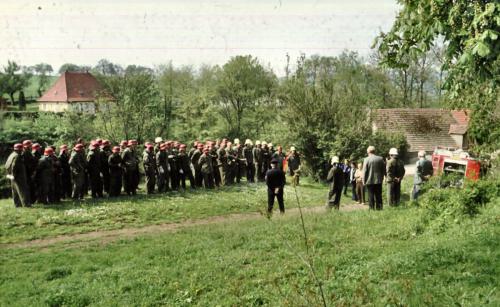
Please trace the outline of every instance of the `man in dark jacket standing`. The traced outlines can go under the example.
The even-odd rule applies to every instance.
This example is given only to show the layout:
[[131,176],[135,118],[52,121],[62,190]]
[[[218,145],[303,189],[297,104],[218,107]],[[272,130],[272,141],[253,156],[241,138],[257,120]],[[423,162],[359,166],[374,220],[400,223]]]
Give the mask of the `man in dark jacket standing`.
[[36,169],[39,189],[38,195],[38,199],[40,203],[47,204],[54,199],[53,192],[54,194],[54,169],[53,160],[51,157],[54,153],[52,148],[47,147],[44,152],[44,156],[40,158]]
[[12,194],[15,206],[18,207],[29,207],[31,206],[29,189],[27,184],[26,171],[24,163],[25,162],[21,155],[23,150],[23,145],[19,143],[14,145],[14,150],[9,156],[5,165],[7,176],[10,179],[12,188]]
[[186,186],[185,182],[186,178],[189,180],[191,189],[195,189],[196,187],[194,178],[191,170],[190,163],[190,159],[186,151],[187,146],[185,144],[181,144],[179,147],[179,152],[178,156],[179,164],[179,168],[180,182],[182,189],[186,190]]
[[342,192],[345,182],[345,178],[343,169],[339,162],[339,158],[337,156],[333,156],[331,161],[332,167],[329,172],[327,176],[327,181],[330,182],[330,188],[329,192],[328,197],[327,209],[331,209],[333,207],[338,210],[339,210],[340,203]]
[[112,150],[112,154],[109,156],[108,161],[110,179],[109,194],[110,197],[115,197],[120,195],[122,186],[123,167],[122,162],[122,158],[120,154],[120,146],[115,146]]
[[363,183],[366,188],[368,192],[369,204],[369,208],[373,210],[383,210],[382,193],[382,185],[384,177],[386,172],[386,168],[385,163],[382,157],[375,155],[375,146],[369,146],[367,150],[368,156],[364,159],[363,168]]
[[84,199],[84,189],[85,181],[86,173],[85,175],[86,167],[86,161],[83,144],[80,143],[75,145],[74,149],[70,156],[69,163],[71,171],[73,188],[73,193],[72,198],[76,200],[77,199]]
[[146,145],[146,149],[143,154],[143,166],[145,174],[147,194],[153,194],[155,189],[156,181],[156,175],[157,167],[155,155],[154,150],[154,146],[151,144]]
[[68,146],[64,144],[60,146],[59,154],[58,158],[60,163],[61,169],[62,174],[61,172],[62,189],[61,194],[63,198],[70,198],[72,194],[71,172],[69,164],[69,159],[70,157],[68,151]]
[[92,141],[89,147],[89,151],[87,155],[87,169],[88,171],[92,198],[98,198],[103,197],[103,186],[101,176],[101,169],[100,164],[101,160],[98,142]]
[[272,215],[275,197],[277,198],[279,206],[280,213],[283,214],[285,213],[284,201],[283,196],[284,186],[286,182],[285,174],[282,169],[278,168],[279,161],[274,158],[271,162],[271,169],[266,172],[265,180],[268,188],[268,216]]
[[400,201],[401,189],[401,182],[405,174],[404,162],[400,160],[398,154],[398,150],[395,148],[391,148],[389,152],[390,159],[387,163],[387,191],[388,201],[390,206],[395,206],[399,205]]
[[22,143],[24,149],[22,153],[23,160],[26,171],[26,177],[28,189],[29,199],[32,205],[36,200],[36,190],[37,188],[35,182],[35,172],[37,164],[38,159],[33,156],[32,149],[32,140],[26,140]]
[[103,140],[102,143],[100,153],[100,166],[101,170],[103,186],[104,191],[109,195],[110,183],[109,165],[108,164],[109,156],[112,154],[111,149],[111,145],[109,141],[110,140]]

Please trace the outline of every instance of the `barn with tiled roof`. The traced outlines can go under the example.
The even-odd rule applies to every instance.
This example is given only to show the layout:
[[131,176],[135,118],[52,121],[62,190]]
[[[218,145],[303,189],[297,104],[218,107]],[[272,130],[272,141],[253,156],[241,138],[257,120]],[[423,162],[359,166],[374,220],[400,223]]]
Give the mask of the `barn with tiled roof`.
[[418,151],[423,150],[430,152],[439,146],[463,149],[467,149],[467,139],[466,135],[469,119],[468,111],[464,110],[428,109],[410,109],[396,108],[394,109],[378,109],[373,111],[372,116],[372,127],[373,131],[381,130],[392,132],[400,132],[404,134],[409,145],[409,154],[410,158],[414,157]]
[[53,112],[62,112],[70,110],[80,112],[95,113],[95,103],[97,95],[102,91],[103,87],[93,75],[87,72],[69,72],[67,71],[61,75],[52,87],[45,92],[38,100],[40,111]]

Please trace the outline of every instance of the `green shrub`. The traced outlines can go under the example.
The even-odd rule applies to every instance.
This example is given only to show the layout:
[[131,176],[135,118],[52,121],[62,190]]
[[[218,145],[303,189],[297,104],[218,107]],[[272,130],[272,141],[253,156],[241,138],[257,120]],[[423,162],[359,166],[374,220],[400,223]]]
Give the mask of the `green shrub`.
[[500,196],[500,180],[496,179],[486,179],[473,182],[468,180],[463,188],[456,188],[452,187],[442,188],[436,188],[428,183],[426,191],[420,199],[419,205],[424,211],[421,220],[417,224],[419,228],[419,233],[428,226],[432,229],[441,232],[446,230],[450,224],[456,223],[460,223],[463,219],[473,217],[479,213],[481,207],[489,203]]
[[3,164],[1,164],[0,167],[0,198],[6,198],[10,197],[11,193],[11,185],[9,181],[10,180],[6,178],[6,172],[5,168]]

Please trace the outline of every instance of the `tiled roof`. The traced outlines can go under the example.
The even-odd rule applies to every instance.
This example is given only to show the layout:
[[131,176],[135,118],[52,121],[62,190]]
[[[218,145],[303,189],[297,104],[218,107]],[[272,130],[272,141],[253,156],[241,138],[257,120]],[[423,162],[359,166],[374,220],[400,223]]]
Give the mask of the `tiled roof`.
[[66,72],[59,77],[59,78],[52,87],[45,92],[38,100],[40,102],[75,102],[94,101],[97,93],[103,88],[94,76],[87,72]]
[[438,109],[379,109],[374,111],[373,118],[373,128],[394,132],[400,132],[405,134],[407,141],[410,146],[409,151],[413,152],[421,150],[432,151],[436,146],[451,147],[458,147],[456,143],[449,133],[451,125],[460,126],[450,110]]
[[463,125],[467,126],[469,122],[470,116],[470,111],[468,110],[452,110],[451,113],[453,117],[457,122],[459,125]]
[[450,125],[449,134],[458,134],[463,135],[467,132],[468,126],[469,125],[454,124],[452,124]]

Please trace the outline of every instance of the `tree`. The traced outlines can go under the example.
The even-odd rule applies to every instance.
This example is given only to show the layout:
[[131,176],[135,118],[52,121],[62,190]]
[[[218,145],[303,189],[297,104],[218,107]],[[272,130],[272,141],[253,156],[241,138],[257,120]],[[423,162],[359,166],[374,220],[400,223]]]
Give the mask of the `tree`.
[[97,73],[99,73],[105,75],[115,75],[122,74],[124,70],[123,69],[120,65],[116,64],[113,63],[106,59],[100,59],[94,69]]
[[9,96],[11,100],[13,106],[15,102],[14,98],[14,94],[20,91],[28,85],[29,80],[31,76],[27,71],[21,71],[21,67],[17,63],[13,61],[8,61],[8,65],[4,69],[4,78],[3,82],[4,84],[3,89]]
[[446,73],[444,84],[451,107],[472,109],[471,129],[469,134],[477,145],[496,146],[500,144],[499,119],[497,110],[499,102],[500,68],[500,41],[499,37],[500,21],[500,2],[493,0],[448,1],[434,0],[424,1],[399,1],[402,7],[391,30],[386,33],[381,33],[376,41],[376,45],[382,56],[381,64],[391,67],[408,67],[404,60],[409,57],[413,59],[430,50],[437,40],[444,40],[444,46],[442,71]]
[[48,64],[44,63],[40,63],[33,66],[32,69],[38,77],[38,83],[37,92],[39,97],[42,96],[43,92],[46,90],[48,85],[49,85],[50,79],[49,77],[53,70],[52,66]]
[[62,65],[61,66],[58,71],[60,75],[67,71],[70,72],[77,72],[86,71],[81,67],[76,64],[70,63],[66,63]]
[[144,72],[148,73],[152,73],[153,71],[151,68],[143,66],[137,65],[129,65],[125,68],[124,72],[125,74],[129,74],[144,73]]
[[347,144],[343,141],[349,139],[353,144],[347,147],[357,149],[364,145],[364,140],[371,135],[371,126],[367,116],[370,108],[386,107],[393,103],[390,93],[394,92],[390,82],[382,72],[374,67],[363,64],[357,54],[346,52],[337,57],[326,57],[314,56],[307,58],[303,55],[297,62],[297,68],[282,84],[279,96],[283,111],[283,115],[293,139],[304,155],[306,163],[317,178],[323,178],[326,174],[329,159],[334,153],[342,158],[351,158],[345,153],[338,150]]
[[136,74],[109,76],[101,76],[100,79],[106,89],[99,95],[97,109],[97,126],[101,128],[102,135],[112,140],[117,141],[121,139],[129,139],[134,138],[141,142],[148,139],[151,140],[156,136],[163,119],[161,115],[159,93],[154,75],[150,73],[140,73]]
[[236,56],[223,66],[217,78],[216,96],[214,102],[226,122],[228,126],[228,135],[232,137],[242,137],[242,123],[247,111],[254,109],[256,106],[265,104],[272,100],[274,89],[277,83],[277,78],[271,70],[265,69],[256,59],[249,55],[247,56]]

